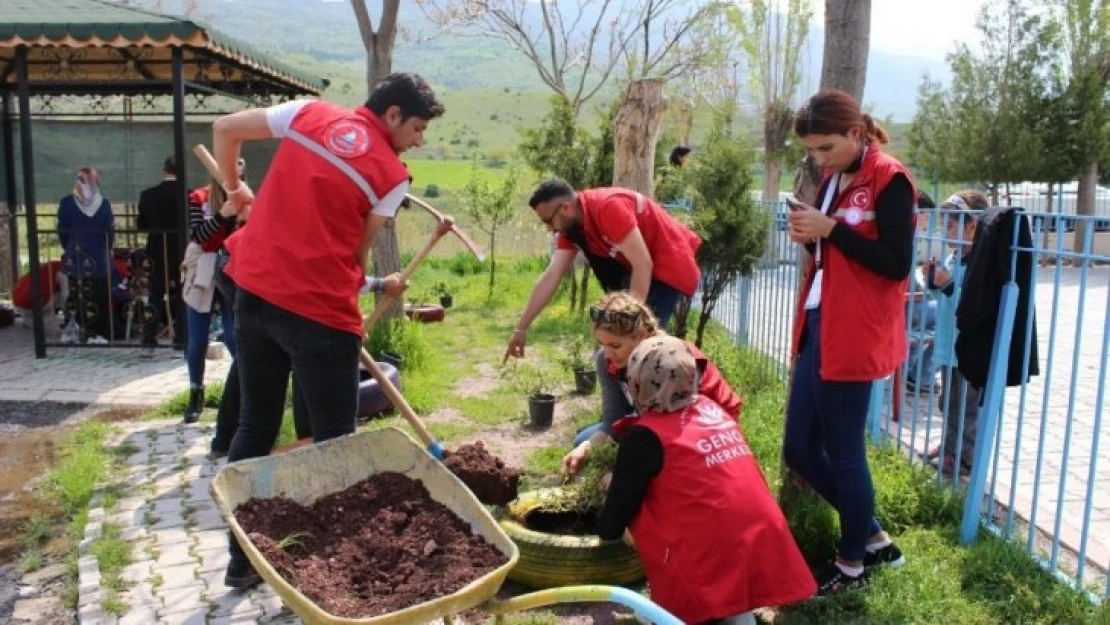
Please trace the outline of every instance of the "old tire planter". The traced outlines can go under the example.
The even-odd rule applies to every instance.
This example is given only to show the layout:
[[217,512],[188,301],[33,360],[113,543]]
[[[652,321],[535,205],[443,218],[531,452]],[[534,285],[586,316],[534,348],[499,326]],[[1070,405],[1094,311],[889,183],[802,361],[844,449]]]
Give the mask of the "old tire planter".
[[[376,416],[392,408],[394,406],[378,383],[367,370],[359,368],[360,381],[358,395],[358,417],[371,417]],[[389,363],[383,362],[377,362],[378,366],[389,380],[400,390],[402,385],[398,369]]]
[[607,585],[631,585],[645,578],[643,566],[635,550],[620,541],[603,541],[597,536],[575,536],[544,533],[526,528],[524,521],[529,513],[544,508],[544,503],[560,497],[563,489],[555,487],[524,492],[506,508],[499,520],[500,526],[518,547],[520,554],[519,563],[507,574],[510,580],[537,589],[576,585],[602,584]]
[[412,320],[427,323],[442,322],[445,317],[445,310],[443,306],[431,304],[421,304],[416,306],[406,305],[404,309],[405,314]]

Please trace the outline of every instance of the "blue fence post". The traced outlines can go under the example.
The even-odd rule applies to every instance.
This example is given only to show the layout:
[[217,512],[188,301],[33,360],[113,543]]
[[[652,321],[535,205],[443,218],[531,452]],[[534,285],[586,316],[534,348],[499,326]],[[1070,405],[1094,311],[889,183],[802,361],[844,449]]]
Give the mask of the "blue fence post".
[[750,304],[752,284],[752,277],[745,275],[740,277],[739,282],[738,313],[737,332],[736,339],[738,343],[743,346],[747,346],[749,338],[750,314]]
[[874,381],[871,392],[868,415],[869,420],[872,444],[879,445],[882,439],[882,422],[883,406],[885,398],[886,378]]
[[998,323],[993,342],[990,367],[976,435],[973,464],[960,529],[960,543],[966,546],[974,542],[978,532],[986,478],[1004,392],[1010,346],[1019,290],[1015,282],[1010,281],[1002,289]]

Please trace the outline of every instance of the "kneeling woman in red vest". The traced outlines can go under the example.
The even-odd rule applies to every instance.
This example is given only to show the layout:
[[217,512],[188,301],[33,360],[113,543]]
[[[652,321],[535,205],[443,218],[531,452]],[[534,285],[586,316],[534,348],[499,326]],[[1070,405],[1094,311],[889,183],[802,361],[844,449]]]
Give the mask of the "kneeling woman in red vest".
[[817,586],[792,536],[788,526],[736,421],[711,399],[698,394],[698,372],[695,356],[684,341],[667,335],[645,339],[633,352],[627,365],[627,385],[638,415],[620,420],[615,426],[621,437],[610,488],[598,517],[599,537],[609,541],[624,535],[633,542],[645,568],[653,601],[686,623],[756,623],[750,611],[756,608],[783,605],[812,596]]
[[[585,429],[576,436],[574,449],[563,458],[562,472],[572,476],[578,473],[588,460],[592,446],[608,442],[613,434],[613,423],[626,416],[627,409],[632,403],[624,377],[624,369],[633,350],[646,339],[663,333],[652,309],[628,291],[619,291],[604,295],[590,310],[594,336],[604,353],[607,367],[604,374],[616,381],[621,391],[620,397],[604,397],[600,422]],[[738,420],[742,407],[742,400],[733,390],[714,364],[695,346],[688,344],[696,360],[699,376],[699,394],[704,395],[722,407],[733,420]]]
[[796,360],[788,403],[784,450],[784,462],[814,488],[839,514],[841,536],[836,560],[817,577],[821,596],[864,585],[867,571],[877,565],[901,566],[905,559],[875,519],[875,495],[865,453],[864,433],[873,383],[890,375],[907,357],[905,304],[913,253],[915,190],[912,175],[902,163],[880,150],[888,137],[846,92],[828,90],[813,97],[796,113],[795,130],[810,156],[825,171],[815,207],[793,201],[788,219],[791,239],[808,247],[812,255],[794,322],[793,355]]

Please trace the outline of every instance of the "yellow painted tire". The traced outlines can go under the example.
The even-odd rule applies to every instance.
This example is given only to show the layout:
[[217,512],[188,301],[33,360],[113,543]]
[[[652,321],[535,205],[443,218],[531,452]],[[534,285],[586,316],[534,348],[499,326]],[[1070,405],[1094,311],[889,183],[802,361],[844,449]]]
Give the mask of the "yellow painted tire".
[[602,541],[596,536],[576,536],[549,534],[528,529],[521,521],[530,513],[544,507],[545,502],[558,498],[561,492],[560,488],[546,488],[522,493],[509,505],[499,522],[502,528],[518,547],[520,554],[518,564],[507,574],[510,580],[537,589],[574,585],[602,584],[607,585],[627,585],[636,583],[644,578],[642,563],[634,550],[620,541]]

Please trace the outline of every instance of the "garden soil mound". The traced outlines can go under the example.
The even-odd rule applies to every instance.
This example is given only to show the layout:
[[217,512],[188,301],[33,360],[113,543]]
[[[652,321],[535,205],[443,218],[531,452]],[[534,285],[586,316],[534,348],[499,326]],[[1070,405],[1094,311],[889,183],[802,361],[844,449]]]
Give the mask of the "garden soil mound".
[[491,454],[480,441],[474,444],[463,445],[453,452],[449,451],[445,453],[444,464],[447,468],[460,478],[482,503],[488,505],[505,505],[517,498],[520,475],[520,471],[506,466],[503,461]]
[[235,510],[236,518],[259,550],[281,575],[312,601],[332,615],[349,618],[367,618],[393,612],[454,593],[466,585],[506,563],[508,558],[476,533],[444,505],[433,500],[422,483],[398,473],[382,473],[370,477],[342,491],[330,494],[306,507],[284,497],[248,500]]

